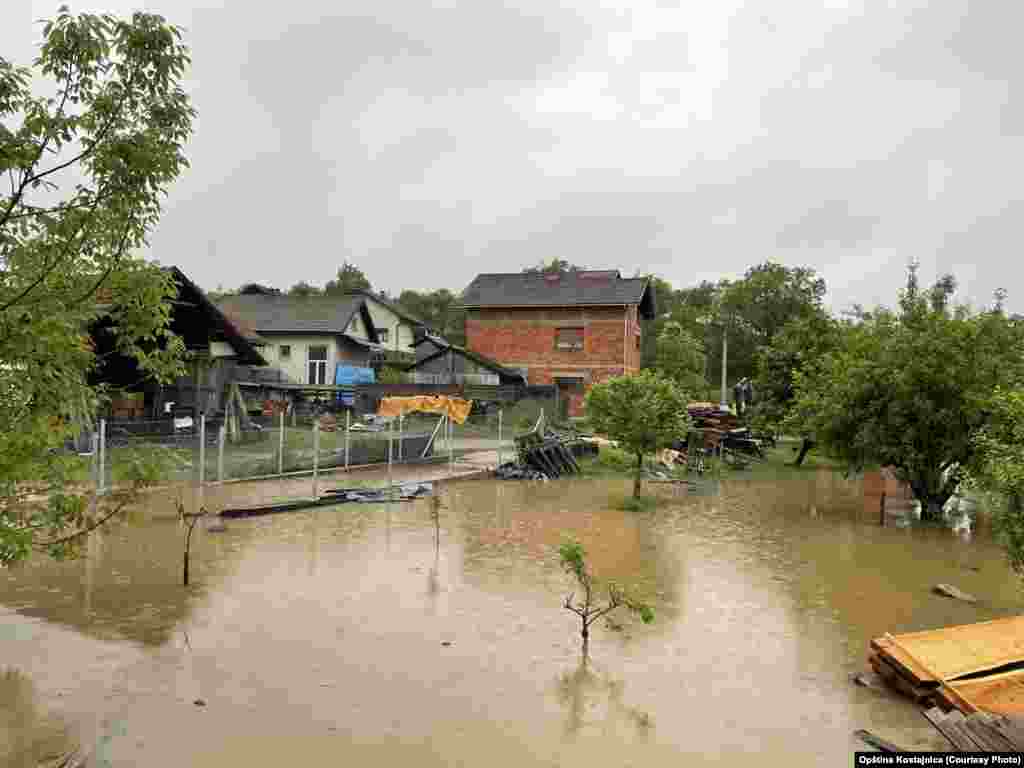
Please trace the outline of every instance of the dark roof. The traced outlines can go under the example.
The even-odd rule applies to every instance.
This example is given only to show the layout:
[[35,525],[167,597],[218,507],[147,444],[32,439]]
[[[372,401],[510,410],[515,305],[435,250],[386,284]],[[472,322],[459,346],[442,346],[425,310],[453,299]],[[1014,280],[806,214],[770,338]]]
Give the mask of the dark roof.
[[414,340],[411,346],[416,347],[426,342],[432,343],[437,347],[442,347],[446,348],[452,345],[445,338],[432,332],[423,325],[414,332]]
[[203,313],[210,327],[221,334],[236,352],[239,363],[246,365],[265,366],[267,362],[254,346],[246,330],[242,329],[211,302],[204,292],[177,267],[172,266],[167,268],[174,277],[178,288],[179,298],[194,301]]
[[228,296],[219,301],[218,305],[226,314],[238,318],[260,334],[282,333],[339,335],[346,332],[354,314],[361,311],[371,333],[371,340],[376,341],[376,332],[365,306],[365,299],[361,296],[298,296],[255,294]]
[[538,307],[639,305],[641,314],[648,319],[654,316],[654,301],[648,278],[622,278],[617,270],[565,272],[556,274],[524,273],[481,274],[464,290],[462,303],[466,308],[489,307]]
[[487,369],[507,378],[519,379],[525,383],[525,378],[520,371],[504,367],[498,362],[460,346],[447,343],[439,337],[434,337],[430,340],[439,348],[436,352],[422,359],[404,370],[412,371],[421,366],[446,354],[449,350],[470,360]]
[[361,296],[367,299],[373,300],[389,309],[402,319],[414,325],[421,326],[425,326],[425,322],[413,315],[397,304],[381,297],[370,291],[359,290],[347,292],[345,296]]

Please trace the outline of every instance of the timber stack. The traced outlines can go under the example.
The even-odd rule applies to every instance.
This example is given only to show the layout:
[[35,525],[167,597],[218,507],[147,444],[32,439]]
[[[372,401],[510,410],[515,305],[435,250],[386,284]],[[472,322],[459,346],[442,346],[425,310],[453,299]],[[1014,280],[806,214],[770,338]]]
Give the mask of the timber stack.
[[982,711],[1011,716],[1024,716],[1024,615],[990,621],[894,636],[889,634],[871,641],[870,663],[877,673],[892,687],[923,705],[936,707],[945,712],[956,710],[966,716]]

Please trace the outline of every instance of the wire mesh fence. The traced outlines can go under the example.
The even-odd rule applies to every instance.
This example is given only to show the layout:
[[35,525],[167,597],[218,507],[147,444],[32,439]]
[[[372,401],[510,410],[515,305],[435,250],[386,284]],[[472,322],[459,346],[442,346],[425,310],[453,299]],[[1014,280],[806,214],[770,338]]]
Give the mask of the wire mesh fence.
[[249,416],[243,422],[227,423],[223,419],[205,416],[146,420],[101,420],[95,433],[83,436],[74,446],[82,462],[82,473],[101,493],[129,483],[142,464],[157,458],[162,462],[164,482],[201,487],[216,483],[309,475],[369,467],[387,468],[448,462],[453,468],[464,461],[476,467],[494,467],[515,457],[515,437],[535,428],[541,413],[550,421],[557,405],[549,398],[526,398],[513,403],[474,401],[469,417],[461,425],[439,413],[414,413],[388,418],[370,414],[357,418],[351,411],[302,413],[294,411]]

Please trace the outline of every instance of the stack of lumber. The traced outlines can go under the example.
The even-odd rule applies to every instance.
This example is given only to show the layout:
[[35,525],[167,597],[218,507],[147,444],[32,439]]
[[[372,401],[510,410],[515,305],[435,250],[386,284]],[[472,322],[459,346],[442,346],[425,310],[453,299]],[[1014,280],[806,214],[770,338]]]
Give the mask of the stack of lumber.
[[1024,724],[1017,718],[983,712],[977,712],[966,716],[957,709],[945,714],[936,707],[923,711],[925,717],[957,750],[971,752],[975,751],[988,752],[1015,752],[1024,750]]
[[871,642],[870,663],[877,673],[894,688],[920,703],[934,704],[946,711],[957,710],[967,715],[982,710],[1009,715],[1024,715],[1024,616],[893,636],[888,634]]

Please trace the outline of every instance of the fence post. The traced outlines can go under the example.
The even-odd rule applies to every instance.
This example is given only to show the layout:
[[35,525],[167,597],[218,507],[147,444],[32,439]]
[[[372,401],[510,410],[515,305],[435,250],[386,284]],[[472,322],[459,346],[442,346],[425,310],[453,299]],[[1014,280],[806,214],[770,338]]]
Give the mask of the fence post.
[[278,474],[283,476],[283,466],[285,438],[285,414],[283,409],[280,414],[279,425],[279,444],[278,467]]
[[99,459],[99,434],[97,430],[92,433],[92,441],[91,472],[95,486],[95,490],[97,495],[99,494],[100,486]]
[[206,417],[205,412],[200,414],[200,422],[199,437],[200,441],[199,450],[199,495],[200,509],[196,510],[197,512],[201,511],[203,501],[205,480],[206,426]]
[[393,448],[394,426],[394,419],[393,416],[389,424],[388,439],[388,481],[389,491],[392,486],[392,456]]
[[99,463],[98,486],[98,495],[104,495],[106,488],[105,468],[106,458],[106,419],[100,419],[99,442]]
[[345,471],[347,472],[349,468],[350,448],[350,437],[351,415],[351,410],[346,408],[345,449]]
[[502,431],[503,409],[499,407],[498,418],[498,436],[497,459],[497,466],[502,466]]
[[400,464],[404,461],[403,441],[404,425],[404,413],[399,415],[398,453],[398,460]]
[[218,436],[218,483],[223,483],[225,478],[224,475],[224,458],[226,438],[226,423],[221,423]]
[[313,452],[312,475],[312,496],[315,501],[318,497],[318,471],[319,449],[319,420],[314,417],[313,430]]
[[454,428],[449,413],[447,420],[447,432],[448,434],[447,439],[449,455],[449,471],[450,473],[454,471],[453,439],[454,435]]

